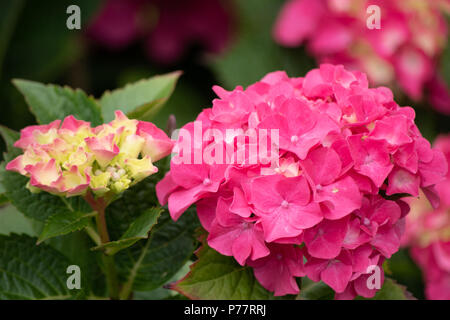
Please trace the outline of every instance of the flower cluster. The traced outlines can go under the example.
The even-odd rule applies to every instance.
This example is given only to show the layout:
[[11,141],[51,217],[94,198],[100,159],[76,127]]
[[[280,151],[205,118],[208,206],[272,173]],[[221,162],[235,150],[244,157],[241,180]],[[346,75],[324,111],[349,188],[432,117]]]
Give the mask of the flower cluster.
[[[441,200],[440,206],[434,210],[422,199],[418,199],[411,202],[411,213],[408,215],[406,233],[404,240],[405,244],[412,246],[410,250],[412,257],[421,268],[426,284],[426,295],[428,299],[437,300],[450,300],[450,172],[444,181],[437,184],[436,188],[439,193]],[[448,162],[450,162],[450,136],[439,136],[433,146],[443,151],[446,157]]]
[[143,39],[148,56],[157,63],[168,64],[176,62],[193,45],[201,45],[207,52],[218,53],[226,46],[230,33],[230,17],[222,0],[193,0],[187,1],[181,0],[107,0],[89,27],[88,32],[91,38],[103,45],[112,49],[121,49],[128,46],[139,39]]
[[[207,240],[209,245],[222,254],[234,257],[239,264],[253,267],[255,276],[263,286],[277,295],[294,294],[300,292],[294,277],[307,276],[315,281],[322,280],[335,290],[337,298],[351,298],[357,294],[367,297],[374,295],[376,289],[366,285],[370,272],[398,250],[404,227],[404,218],[410,209],[405,202],[396,198],[406,195],[417,196],[421,187],[437,206],[435,184],[441,181],[447,172],[447,163],[442,153],[431,148],[414,123],[415,111],[409,107],[400,107],[394,102],[392,93],[387,87],[369,88],[366,76],[359,72],[348,72],[344,67],[326,64],[308,72],[304,78],[290,78],[282,71],[269,73],[260,81],[245,89],[238,87],[229,92],[219,87],[213,87],[220,99],[214,99],[212,107],[201,111],[196,122],[187,124],[183,136],[175,144],[170,170],[156,188],[159,201],[168,206],[172,218],[176,220],[191,205],[195,203],[200,221],[209,234]],[[263,152],[267,155],[255,163],[254,139],[247,133],[254,131],[276,130],[278,134],[266,138],[267,144],[279,152]],[[186,132],[193,132],[200,122],[202,129],[211,132],[201,139],[196,136],[188,148]],[[224,154],[227,160],[222,162],[200,161],[201,153]],[[220,133],[230,128],[236,129],[237,135],[216,140]],[[243,161],[228,161],[236,158],[239,153]],[[194,162],[182,161],[194,157]],[[263,143],[259,141],[255,144],[260,148]]]
[[30,178],[28,188],[32,191],[37,192],[43,190],[53,194],[67,197],[85,194],[90,189],[95,195],[102,196],[109,192],[119,193],[157,171],[154,162],[170,154],[173,144],[166,134],[151,123],[129,119],[120,111],[116,111],[116,118],[109,123],[92,128],[89,122],[78,120],[71,116],[66,117],[63,121],[57,120],[47,125],[37,125],[24,128],[19,139],[13,146],[23,149],[24,153],[7,164],[6,169],[17,172]]
[[[421,1],[409,0],[396,1],[386,0],[351,0],[347,1],[329,0],[308,1],[304,0],[288,0],[281,12],[274,29],[274,38],[282,45],[294,47],[307,42],[308,50],[322,63],[340,63],[351,69],[363,70],[367,73],[370,81],[377,85],[392,85],[395,79],[403,91],[415,100],[422,98],[425,86],[429,92],[429,100],[437,110],[450,114],[450,92],[436,70],[437,61],[445,47],[447,40],[447,27],[445,17],[441,12],[445,11],[450,12],[450,6],[447,0],[425,0]],[[372,5],[377,5],[380,9],[380,29],[369,29],[367,25],[372,17],[365,11]]]

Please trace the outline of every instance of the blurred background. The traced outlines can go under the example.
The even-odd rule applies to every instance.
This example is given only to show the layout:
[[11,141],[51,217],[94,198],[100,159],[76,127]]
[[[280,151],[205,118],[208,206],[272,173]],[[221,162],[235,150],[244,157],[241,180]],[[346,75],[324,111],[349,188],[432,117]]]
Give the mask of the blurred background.
[[[450,127],[450,49],[448,42],[449,1],[433,0],[369,1],[355,0],[78,0],[1,0],[0,5],[0,124],[18,130],[35,122],[34,118],[27,108],[24,99],[11,83],[12,79],[19,78],[80,88],[97,98],[106,90],[123,86],[127,83],[159,74],[182,70],[183,74],[171,98],[153,121],[160,127],[165,128],[168,115],[175,114],[178,127],[194,119],[203,108],[210,107],[214,95],[210,87],[217,84],[229,90],[238,85],[246,86],[258,80],[267,73],[276,70],[284,70],[292,77],[299,77],[322,62],[343,63],[349,68],[367,72],[372,85],[385,85],[391,87],[399,104],[412,106],[416,110],[418,127],[426,138],[432,141],[440,134],[448,134]],[[387,273],[404,285],[419,299],[425,297],[421,272],[404,249],[397,253],[386,266]],[[368,31],[366,24],[368,16],[366,9],[371,3],[381,7],[381,29]],[[72,4],[78,5],[81,12],[81,29],[70,30],[65,26],[70,14],[65,11]]]

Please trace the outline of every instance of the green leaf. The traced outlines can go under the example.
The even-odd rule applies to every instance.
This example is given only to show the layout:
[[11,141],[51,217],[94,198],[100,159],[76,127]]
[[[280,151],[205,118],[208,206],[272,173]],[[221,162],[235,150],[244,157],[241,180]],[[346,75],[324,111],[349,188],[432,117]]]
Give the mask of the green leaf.
[[156,223],[160,215],[164,210],[161,208],[152,208],[147,210],[140,216],[134,221],[133,221],[128,229],[122,236],[119,240],[113,241],[107,243],[93,248],[93,250],[105,250],[106,255],[114,255],[119,251],[129,247],[134,244],[138,241],[142,239],[148,238],[148,235]]
[[[213,300],[247,300],[274,299],[274,295],[262,287],[256,279],[250,267],[242,267],[231,257],[222,255],[205,244],[197,253],[198,259],[191,267],[190,273],[183,279],[174,284],[171,288],[192,299]],[[292,298],[290,296],[285,298]]]
[[37,236],[33,229],[31,221],[28,219],[12,205],[6,205],[0,209],[0,234],[4,235],[8,235],[12,233],[26,234],[30,236]]
[[[14,142],[20,137],[19,133],[15,131],[0,125],[0,134],[5,142],[7,151],[8,151],[8,155],[5,154],[5,160],[11,160],[20,154],[21,150],[13,146]],[[0,206],[6,204],[10,201],[6,195],[6,189],[3,185],[0,179]],[[1,171],[1,166],[0,169]]]
[[2,206],[8,203],[9,203],[9,199],[3,194],[3,188],[0,184],[0,206]]
[[20,138],[20,134],[17,132],[13,130],[6,127],[0,125],[0,133],[6,144],[8,152],[9,150],[10,152],[12,148],[14,148],[13,144]]
[[114,112],[121,109],[128,117],[143,120],[150,120],[168,99],[174,90],[176,83],[182,72],[174,72],[169,74],[154,76],[154,77],[129,84],[122,88],[112,91],[105,92],[101,98],[100,103],[104,120],[108,122],[114,119]]
[[[209,75],[210,71],[206,68],[203,70],[197,70],[197,74],[186,74],[177,81],[176,88],[168,100],[155,116],[151,118],[151,122],[160,128],[166,128],[168,119],[171,114],[175,115],[178,129],[189,122],[194,121],[198,114],[202,111],[203,107],[211,104],[211,94],[204,95],[204,88],[200,88],[196,79]],[[121,87],[134,82],[150,77],[157,72],[147,65],[136,65],[138,66],[126,67],[118,76],[118,86]],[[205,89],[212,93],[210,90],[210,85],[208,82]]]
[[44,227],[42,232],[39,237],[37,245],[48,239],[81,230],[88,226],[92,220],[91,218],[96,215],[96,212],[86,213],[75,211],[71,211],[69,212],[61,213],[50,216],[47,220]]
[[[174,291],[169,289],[165,286],[149,291],[133,291],[133,300],[150,300],[175,299],[179,296],[185,299],[185,297]],[[179,280],[185,276],[189,271],[189,267],[193,262],[189,261],[166,283],[169,284]]]
[[395,280],[386,277],[383,284],[382,288],[378,291],[374,297],[369,299],[360,297],[355,298],[361,300],[416,300],[411,293],[407,291],[407,288],[399,284]]
[[66,282],[69,275],[66,272],[68,266],[73,264],[68,259],[57,251],[45,244],[40,246],[36,247],[36,239],[28,236],[15,234],[10,236],[0,236],[0,300],[11,299],[73,299],[84,290],[68,290]]
[[306,277],[301,277],[301,286],[300,293],[297,297],[298,300],[332,300],[334,297],[334,291],[327,285],[323,281],[315,282],[310,279]]
[[45,242],[45,244],[50,246],[58,251],[68,258],[72,263],[80,267],[82,278],[81,276],[82,287],[86,293],[104,298],[107,294],[107,288],[104,274],[100,268],[98,261],[99,259],[97,252],[93,252],[89,249],[92,247],[92,240],[83,232],[74,232],[56,238],[52,238]]
[[163,159],[156,164],[160,170],[155,174],[143,180],[136,185],[122,193],[120,198],[109,205],[106,209],[107,224],[110,237],[115,240],[120,239],[125,232],[129,229],[131,224],[141,215],[150,208],[160,206],[156,196],[155,187],[157,183],[164,175],[161,165],[165,159]]
[[[195,245],[196,241],[193,236],[193,232],[199,225],[196,215],[192,212],[187,212],[176,222],[172,221],[168,214],[161,216],[160,220],[152,232],[148,240],[141,240],[133,246],[119,252],[115,257],[121,279],[125,283],[122,291],[127,293],[134,291],[149,291],[157,288],[164,284],[174,276],[185,264],[189,259],[195,249]],[[126,298],[128,294],[123,294]]]
[[420,268],[415,264],[410,255],[409,248],[404,247],[397,252],[388,260],[389,264],[388,265],[391,272],[389,275],[401,284],[406,286],[413,296],[420,300],[425,299],[424,292],[424,284],[423,282]]
[[[0,134],[5,142],[8,153],[10,154],[9,157],[11,159],[17,156],[21,153],[20,149],[13,146],[14,143],[20,138],[20,134],[17,132],[6,127],[0,125]],[[2,192],[1,189],[0,192]]]
[[46,85],[37,82],[18,79],[13,80],[14,84],[24,96],[31,110],[36,117],[39,123],[46,124],[58,119],[62,119],[67,116],[72,115],[79,120],[89,121],[94,126],[102,124],[103,122],[99,108],[96,101],[92,97],[88,97],[82,90],[78,89],[74,90],[68,87],[62,87],[55,85]]

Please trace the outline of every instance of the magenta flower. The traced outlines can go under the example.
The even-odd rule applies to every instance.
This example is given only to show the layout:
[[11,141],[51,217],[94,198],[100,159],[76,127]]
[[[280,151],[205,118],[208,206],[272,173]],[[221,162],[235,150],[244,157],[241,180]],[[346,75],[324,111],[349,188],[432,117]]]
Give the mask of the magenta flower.
[[295,277],[300,277],[305,275],[303,263],[303,255],[301,249],[293,246],[287,246],[276,244],[275,243],[270,245],[270,253],[265,257],[258,260],[249,262],[249,265],[253,267],[255,276],[262,285],[269,290],[280,296],[288,294],[295,294],[299,291],[298,286],[295,280]]
[[249,218],[244,218],[231,211],[231,198],[227,201],[220,197],[217,203],[216,212],[218,217],[212,222],[211,231],[208,238],[208,242],[210,246],[222,254],[235,257],[237,262],[243,265],[250,256],[253,261],[266,256],[271,252],[265,245],[263,230],[261,226],[253,223],[255,219]]
[[[277,42],[288,47],[296,47],[306,43],[308,51],[321,63],[343,64],[349,68],[366,72],[371,82],[376,85],[394,85],[395,81],[403,91],[414,100],[421,100],[427,88],[430,102],[440,112],[450,114],[450,91],[437,73],[436,66],[447,41],[447,27],[445,17],[442,11],[450,12],[450,7],[445,0],[425,0],[418,3],[413,0],[398,1],[380,0],[351,0],[347,1],[325,0],[312,1],[302,0],[288,0],[282,9],[274,28],[274,36]],[[381,12],[380,29],[369,29],[366,25],[369,14],[365,10],[371,5],[378,5]]]
[[[411,213],[407,219],[407,232],[402,241],[411,247],[410,250],[412,257],[422,270],[423,275],[426,287],[426,298],[434,300],[450,300],[450,188],[450,174],[447,174],[446,179],[435,186],[440,196],[441,200],[440,206],[434,210],[425,202],[421,199],[415,200],[411,202]],[[436,148],[443,151],[447,160],[450,161],[450,136],[438,136],[434,144]]]
[[260,81],[246,88],[238,87],[230,93],[219,87],[213,87],[219,98],[214,100],[212,108],[203,110],[195,121],[180,129],[169,171],[156,187],[158,199],[163,206],[167,202],[171,216],[175,221],[191,205],[196,204],[199,220],[208,233],[208,244],[223,255],[233,256],[239,264],[253,267],[256,278],[267,289],[278,295],[299,293],[295,277],[307,276],[315,281],[321,280],[333,288],[338,299],[352,298],[356,295],[372,297],[377,290],[367,284],[373,267],[380,267],[383,261],[398,250],[404,229],[404,219],[410,208],[403,200],[391,200],[409,195],[416,196],[420,187],[437,206],[438,194],[434,186],[443,181],[447,172],[447,163],[442,152],[431,148],[414,123],[414,112],[412,108],[397,105],[390,90],[386,88],[369,88],[365,74],[345,70],[343,66],[323,65],[318,69],[311,70],[304,78],[290,78],[283,72],[270,73]]
[[101,44],[111,49],[119,50],[138,40],[143,40],[147,54],[151,59],[159,63],[168,64],[176,62],[192,45],[201,45],[206,52],[219,53],[226,46],[230,33],[230,16],[221,0],[132,0],[128,1],[116,0],[107,0],[91,24],[88,31],[89,36]]
[[[307,181],[303,176],[293,177],[288,179],[281,175],[276,174],[253,179],[251,186],[251,194],[250,198],[254,208],[254,212],[260,217],[259,221],[264,229],[265,235],[265,241],[270,242],[286,238],[294,238],[302,234],[303,230],[315,225],[323,219],[323,215],[318,204],[314,202],[310,203],[311,196],[309,187]],[[270,194],[266,190],[271,190]]]
[[66,117],[60,127],[61,121],[57,120],[48,125],[42,125],[26,127],[21,132],[21,137],[13,146],[23,149],[24,153],[7,164],[6,169],[17,172],[30,178],[28,188],[34,192],[42,190],[57,195],[69,197],[80,195],[84,195],[90,190],[96,195],[102,196],[108,192],[119,193],[157,171],[154,162],[171,153],[173,143],[163,132],[152,124],[136,120],[130,120],[120,111],[116,111],[116,119],[109,123],[93,128],[86,122],[77,120],[72,116]]

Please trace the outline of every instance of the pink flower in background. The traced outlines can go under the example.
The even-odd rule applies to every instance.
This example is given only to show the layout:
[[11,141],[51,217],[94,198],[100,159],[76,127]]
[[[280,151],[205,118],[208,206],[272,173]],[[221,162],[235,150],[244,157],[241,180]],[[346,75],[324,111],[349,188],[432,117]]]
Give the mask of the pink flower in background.
[[107,0],[91,24],[88,31],[89,36],[100,44],[113,49],[122,49],[138,40],[143,40],[147,54],[151,59],[159,63],[168,64],[176,62],[192,45],[199,45],[207,52],[218,53],[226,46],[230,33],[230,17],[223,0],[131,0],[127,1],[119,0]]
[[[409,210],[408,204],[398,198],[406,194],[417,196],[420,187],[437,206],[439,196],[433,186],[443,181],[447,172],[447,163],[441,151],[433,149],[420,133],[414,122],[415,114],[411,107],[399,107],[388,87],[369,88],[365,74],[347,71],[343,66],[325,64],[307,73],[304,78],[290,78],[282,71],[270,73],[260,81],[246,88],[238,87],[229,92],[219,87],[213,87],[219,98],[212,101],[212,107],[202,111],[195,122],[187,124],[180,130],[169,172],[156,186],[157,196],[162,205],[167,204],[172,218],[176,221],[191,205],[196,204],[199,220],[208,233],[207,244],[225,256],[233,256],[239,264],[253,267],[256,278],[263,286],[277,295],[294,294],[300,292],[294,277],[306,275],[314,281],[322,280],[335,290],[337,299],[347,299],[357,296],[372,297],[377,290],[366,286],[372,266],[379,266],[398,250],[404,230],[405,217]],[[255,140],[255,133],[277,132],[266,139]],[[229,129],[235,130],[232,136],[227,135]]]
[[[408,217],[407,222],[407,231],[403,240],[404,244],[410,246],[410,252],[412,257],[422,270],[423,275],[426,286],[426,298],[434,300],[450,300],[450,174],[447,174],[446,179],[435,186],[439,194],[441,201],[439,207],[433,210],[428,204],[421,199],[418,199],[411,202],[411,213]],[[450,161],[450,136],[439,136],[434,143],[435,148],[443,151],[448,161]]]
[[36,192],[43,190],[53,194],[68,197],[80,195],[85,195],[90,189],[95,195],[102,196],[109,192],[120,193],[148,176],[157,172],[154,162],[170,154],[173,143],[162,130],[158,129],[152,123],[129,119],[120,111],[116,111],[116,118],[109,123],[92,128],[88,122],[78,120],[71,116],[66,117],[63,122],[57,120],[47,125],[30,126],[23,129],[19,140],[15,142],[14,146],[22,149],[24,153],[8,163],[5,169],[17,172],[30,178],[28,187],[31,191]]
[[[420,100],[427,89],[429,101],[439,111],[450,115],[450,93],[444,81],[436,74],[438,62],[447,42],[447,26],[445,18],[441,11],[450,12],[450,5],[447,0],[425,0],[421,1],[409,0],[319,0],[315,1],[301,0],[288,0],[282,9],[274,28],[274,36],[277,42],[288,47],[296,47],[306,43],[309,52],[321,63],[340,63],[352,70],[362,70],[367,74],[372,84],[393,86],[395,83],[414,100]],[[365,10],[371,5],[379,5],[381,12],[380,29],[370,29],[365,25],[369,15]]]

